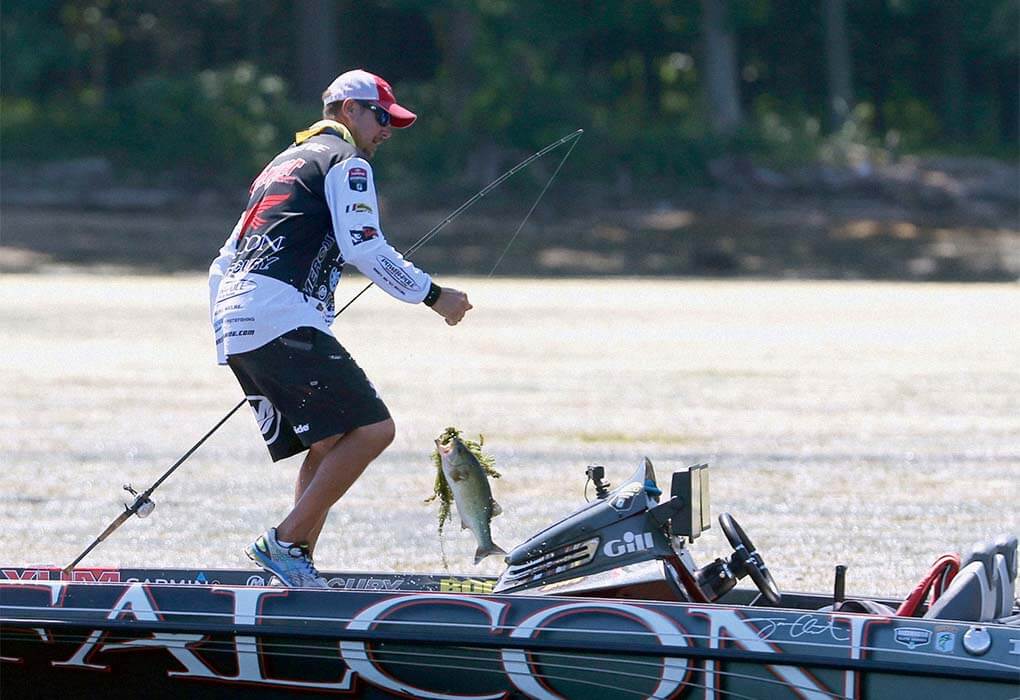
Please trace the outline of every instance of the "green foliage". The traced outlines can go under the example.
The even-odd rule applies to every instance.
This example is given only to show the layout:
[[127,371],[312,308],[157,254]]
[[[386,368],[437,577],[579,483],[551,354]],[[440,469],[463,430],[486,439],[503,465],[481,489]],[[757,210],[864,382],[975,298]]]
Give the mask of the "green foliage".
[[61,3],[57,0],[36,0],[31,3],[2,3],[0,27],[0,49],[4,57],[0,64],[0,79],[5,95],[16,95],[24,99],[32,95],[46,94],[53,87],[52,83],[66,79],[66,72],[75,68],[78,61],[78,55],[72,42],[54,40],[54,23],[58,22]]
[[915,96],[906,95],[901,97],[887,100],[882,107],[887,128],[886,141],[895,144],[902,149],[912,151],[939,140],[941,129],[939,121],[931,106]]
[[[897,150],[1014,151],[1018,132],[1016,0],[847,2],[847,40],[853,64],[852,87],[857,110],[835,131],[829,130],[824,13],[817,0],[729,2],[728,26],[737,42],[737,74],[746,121],[736,135],[717,137],[705,100],[704,23],[700,4],[650,0],[618,0],[609,3],[488,0],[366,0],[346,5],[340,26],[320,28],[340,41],[344,63],[384,72],[403,101],[422,116],[412,131],[390,142],[378,166],[389,181],[412,182],[432,193],[440,183],[475,189],[495,167],[501,170],[543,145],[581,126],[589,134],[569,166],[589,180],[642,177],[701,180],[710,160],[723,151],[748,150],[778,165],[819,158],[843,164]],[[253,4],[237,0],[180,0],[170,4],[147,0],[10,0],[0,5],[1,138],[5,158],[104,155],[147,170],[187,169],[190,175],[247,179],[318,115],[318,104],[292,101],[286,89],[305,68],[297,35],[302,14],[297,4],[274,0]],[[962,74],[966,89],[949,109],[945,96]],[[369,41],[350,27],[370,26]]]
[[[149,78],[134,85],[119,96],[118,113],[125,117],[120,139],[125,149],[157,162],[175,162],[199,168],[225,167],[249,175],[293,139],[293,132],[305,125],[294,119],[295,110],[286,99],[286,84],[278,76],[262,75],[251,64],[239,64],[231,68],[217,71],[207,70],[190,79]],[[160,138],[159,134],[187,134],[186,140]]]
[[936,137],[935,123],[931,115],[916,101],[908,100],[886,104],[886,121],[890,127],[881,137],[874,128],[876,109],[871,103],[863,102],[856,106],[839,129],[826,133],[819,119],[797,110],[781,110],[777,104],[763,99],[756,106],[753,123],[748,133],[747,147],[769,165],[782,169],[812,162],[821,162],[836,166],[856,168],[890,161],[902,150],[912,150]]
[[241,63],[223,70],[207,70],[190,77],[147,76],[109,96],[105,105],[86,89],[79,93],[77,100],[53,99],[43,105],[21,97],[3,100],[2,138],[6,157],[52,156],[55,151],[37,138],[40,133],[58,133],[64,145],[58,156],[102,152],[144,171],[185,170],[197,174],[249,176],[291,140],[294,132],[318,116],[314,114],[299,120],[299,110],[286,99],[286,83],[277,76],[261,74],[253,65]]

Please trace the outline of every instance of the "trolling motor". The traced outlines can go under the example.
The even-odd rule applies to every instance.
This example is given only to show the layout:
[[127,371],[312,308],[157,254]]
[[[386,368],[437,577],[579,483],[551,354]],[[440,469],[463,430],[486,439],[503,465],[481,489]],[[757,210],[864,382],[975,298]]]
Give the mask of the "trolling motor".
[[745,533],[728,513],[720,516],[720,525],[735,551],[729,558],[716,560],[702,569],[697,568],[685,545],[711,526],[707,465],[701,464],[673,474],[669,499],[660,503],[662,491],[657,485],[652,464],[648,458],[622,486],[612,491],[604,478],[605,468],[599,465],[587,466],[587,480],[595,484],[597,498],[558,523],[540,532],[512,550],[506,558],[507,567],[493,588],[496,593],[517,592],[584,577],[621,567],[655,559],[662,560],[668,583],[685,599],[700,602],[713,602],[734,586],[739,579],[749,575],[766,599],[775,604],[779,599],[778,589],[762,559]]

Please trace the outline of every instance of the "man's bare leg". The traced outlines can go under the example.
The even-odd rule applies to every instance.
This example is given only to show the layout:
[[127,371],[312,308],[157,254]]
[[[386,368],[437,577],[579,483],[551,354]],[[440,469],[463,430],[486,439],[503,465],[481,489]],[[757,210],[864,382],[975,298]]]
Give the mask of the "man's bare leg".
[[[314,443],[307,451],[296,481],[294,502],[296,506],[305,491],[312,480],[322,460],[344,435],[342,434]],[[313,555],[316,542],[328,516],[328,511],[310,534],[308,542],[309,553]]]
[[293,509],[277,528],[277,537],[282,541],[306,543],[313,548],[331,507],[353,484],[366,468],[392,441],[396,429],[391,418],[377,423],[355,429],[339,437],[334,436],[314,444],[310,449],[322,457],[308,456],[300,471],[296,490],[301,492]]

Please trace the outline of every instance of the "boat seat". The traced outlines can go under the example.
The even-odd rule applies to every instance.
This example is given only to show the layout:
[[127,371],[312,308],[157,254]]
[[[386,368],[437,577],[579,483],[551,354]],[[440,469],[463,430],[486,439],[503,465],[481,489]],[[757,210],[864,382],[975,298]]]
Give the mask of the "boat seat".
[[1012,614],[1017,572],[1017,536],[1002,535],[993,542],[976,544],[965,559],[959,572],[942,595],[931,606],[924,617],[928,619],[945,619],[980,622],[994,621]]
[[996,539],[996,555],[994,559],[995,580],[999,594],[998,609],[995,618],[1004,618],[1012,615],[1016,596],[1016,583],[1018,575],[1018,537],[1005,534]]
[[[895,615],[895,610],[889,606],[876,601],[863,599],[848,599],[841,602],[837,607],[837,612],[844,613],[856,613],[878,615],[887,617],[891,617]],[[832,604],[820,610],[832,611]]]
[[1001,624],[1018,627],[1020,627],[1020,614],[1016,614],[1008,617],[1002,618],[997,621]]

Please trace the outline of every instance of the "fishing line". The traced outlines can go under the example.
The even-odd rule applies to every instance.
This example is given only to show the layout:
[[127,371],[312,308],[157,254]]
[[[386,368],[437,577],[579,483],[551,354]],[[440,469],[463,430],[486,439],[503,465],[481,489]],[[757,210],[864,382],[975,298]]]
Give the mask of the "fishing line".
[[583,131],[579,130],[572,135],[573,142],[557,166],[551,177],[545,184],[539,195],[515,231],[499,257],[487,276],[490,279],[516,239],[529,218],[536,208],[576,146]]
[[[494,187],[534,160],[549,152],[564,143],[571,142],[570,147],[561,159],[551,176],[544,185],[538,196],[515,230],[499,256],[487,275],[486,279],[491,278],[542,199],[576,146],[584,130],[578,129],[535,154],[513,168],[480,192],[454,214],[458,214],[483,196]],[[438,227],[424,236],[409,249],[409,253],[416,249],[438,234],[439,228],[452,220],[452,215]],[[444,532],[441,526],[438,537],[441,551],[442,565],[446,572],[450,571],[448,560],[445,549]]]
[[[567,142],[575,141],[566,155],[569,155],[577,141],[584,132],[582,128],[577,130],[548,145],[511,168],[470,198],[414,243],[405,251],[404,255],[410,255],[433,239],[440,231],[475,203],[512,176],[543,156]],[[347,302],[334,316],[338,316],[375,284],[371,281]],[[559,166],[530,210],[533,211],[556,175],[559,171]]]

